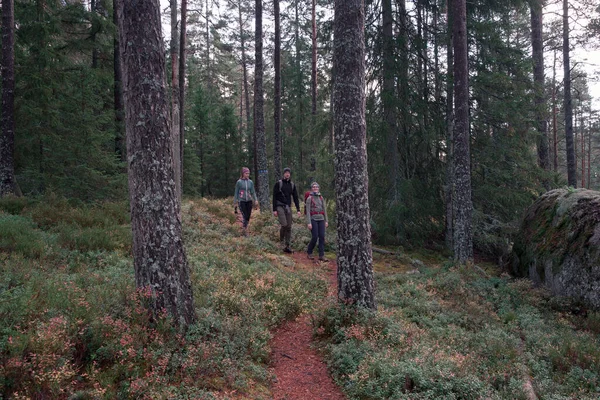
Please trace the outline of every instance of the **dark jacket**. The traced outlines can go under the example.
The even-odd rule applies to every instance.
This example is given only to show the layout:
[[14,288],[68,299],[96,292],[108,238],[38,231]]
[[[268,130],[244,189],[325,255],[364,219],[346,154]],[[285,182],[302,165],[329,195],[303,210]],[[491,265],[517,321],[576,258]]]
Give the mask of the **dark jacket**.
[[273,189],[273,211],[277,211],[278,206],[291,206],[292,196],[297,210],[299,213],[300,209],[298,195],[296,187],[290,180],[285,180],[281,180],[281,186],[279,181],[277,181]]

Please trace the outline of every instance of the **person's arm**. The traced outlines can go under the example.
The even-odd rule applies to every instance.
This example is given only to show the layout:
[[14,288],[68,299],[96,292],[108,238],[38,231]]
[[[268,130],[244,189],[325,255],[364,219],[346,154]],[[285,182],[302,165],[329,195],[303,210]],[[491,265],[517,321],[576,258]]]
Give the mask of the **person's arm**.
[[239,192],[238,188],[240,183],[239,179],[236,183],[234,191],[234,206],[236,206],[239,201]]
[[250,180],[251,185],[250,186],[250,192],[252,200],[256,202],[258,199],[256,195],[255,187],[253,182],[254,181]]
[[311,197],[309,196],[306,201],[305,203],[306,219],[307,226],[310,226],[309,230],[310,229],[312,228],[311,219],[310,206],[311,208]]
[[277,211],[276,202],[276,196],[278,184],[278,182],[276,182],[274,187],[273,188],[272,205],[273,203],[273,212],[275,212]]
[[293,191],[292,195],[293,195],[294,202],[296,206],[298,214],[299,212],[300,214],[300,208],[298,194],[296,185],[294,185]]

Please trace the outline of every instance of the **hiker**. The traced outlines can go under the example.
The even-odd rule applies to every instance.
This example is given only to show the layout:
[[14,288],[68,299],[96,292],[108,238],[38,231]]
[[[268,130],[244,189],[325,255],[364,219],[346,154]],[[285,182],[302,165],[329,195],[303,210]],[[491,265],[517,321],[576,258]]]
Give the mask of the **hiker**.
[[243,220],[242,224],[243,228],[243,232],[246,237],[247,233],[247,227],[250,220],[253,204],[258,205],[257,198],[254,186],[253,181],[249,179],[250,171],[248,167],[242,167],[240,179],[236,182],[234,198],[234,210],[237,215],[238,206],[242,214]]
[[311,191],[305,202],[306,218],[308,228],[311,232],[312,237],[307,249],[307,257],[311,260],[315,259],[312,254],[318,239],[318,244],[319,260],[323,262],[329,262],[324,256],[325,232],[325,228],[328,227],[328,220],[326,208],[326,203],[319,191],[320,187],[316,181],[311,184]]
[[276,182],[273,191],[273,215],[277,217],[281,226],[280,231],[280,241],[284,243],[284,247],[283,251],[286,253],[293,253],[290,247],[291,241],[292,217],[291,204],[292,206],[292,197],[296,207],[298,216],[301,216],[298,195],[294,182],[291,181],[291,169],[286,167],[283,171],[283,179]]

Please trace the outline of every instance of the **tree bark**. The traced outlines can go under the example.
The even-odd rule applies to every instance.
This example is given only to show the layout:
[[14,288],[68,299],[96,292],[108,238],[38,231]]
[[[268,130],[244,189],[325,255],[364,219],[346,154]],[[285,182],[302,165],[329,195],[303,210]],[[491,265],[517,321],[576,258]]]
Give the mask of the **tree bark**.
[[255,52],[255,80],[254,103],[254,125],[258,174],[258,194],[261,211],[269,210],[269,184],[267,164],[266,144],[264,118],[263,74],[263,59],[262,50],[263,46],[262,29],[262,0],[256,0],[256,9]]
[[177,326],[185,327],[195,321],[193,297],[186,256],[183,245],[179,203],[174,182],[173,150],[166,82],[165,57],[161,30],[160,7],[158,0],[139,0],[135,2],[120,0],[117,8],[120,37],[120,53],[123,64],[128,163],[128,174],[136,286],[150,295],[150,310],[156,317],[166,310]]
[[2,133],[0,139],[0,197],[15,193],[16,189],[16,185],[14,165],[15,132],[14,107],[14,93],[15,87],[14,64],[14,0],[2,0],[2,74],[2,106],[1,113]]
[[171,38],[170,43],[171,65],[171,123],[173,139],[173,158],[177,198],[181,201],[182,191],[182,184],[181,177],[182,167],[180,133],[180,106],[179,79],[178,75],[179,69],[179,63],[178,59],[180,49],[179,46],[178,23],[177,19],[178,15],[178,9],[177,0],[170,0],[171,16]]
[[[544,66],[543,43],[542,28],[543,30],[543,4],[544,0],[531,0],[531,26],[533,66],[535,94],[536,126],[538,133],[537,149],[538,157],[538,164],[543,170],[547,171],[550,167],[548,145],[548,138],[546,116],[546,101],[544,91]],[[545,181],[544,186],[549,190],[549,183]]]
[[[119,35],[116,31],[113,42],[113,53],[114,95],[115,125],[115,151],[121,161],[125,161],[126,157],[126,148],[124,128],[123,124],[124,114],[124,106],[123,89],[122,76],[121,61],[119,53]],[[118,26],[117,15],[117,0],[113,0],[113,22],[115,26]]]
[[[254,139],[250,129],[252,124],[251,117],[251,113],[249,88],[247,67],[247,63],[245,39],[245,35],[243,25],[241,1],[238,1],[238,12],[240,35],[242,58],[243,86],[245,104],[246,120],[246,132],[248,132],[247,140],[248,148],[248,153],[250,156],[249,162],[255,159],[255,153],[253,143],[254,143]],[[257,174],[257,168],[255,168],[255,174]],[[258,184],[258,181],[254,182]]]
[[453,237],[454,260],[459,263],[465,263],[473,258],[472,229],[472,211],[470,157],[469,105],[468,60],[468,51],[466,29],[466,0],[452,0],[454,67],[454,92],[455,114],[454,147],[454,188],[455,186]]
[[446,169],[445,204],[445,242],[446,246],[449,250],[453,250],[453,236],[454,212],[453,208],[454,200],[454,184],[453,180],[454,174],[454,143],[454,109],[453,105],[454,75],[453,76],[454,62],[452,24],[453,20],[452,15],[452,0],[447,0],[447,18],[448,24],[447,31],[448,35],[447,44],[447,71],[446,94]]
[[311,74],[311,97],[312,101],[311,106],[311,111],[314,121],[317,111],[317,40],[316,17],[316,0],[312,0],[312,51]]
[[335,184],[337,205],[338,239],[338,297],[341,301],[372,309],[376,309],[374,281],[373,277],[368,184],[365,107],[365,79],[364,4],[363,0],[335,0],[334,19],[334,63],[336,70],[334,93],[335,123]]
[[552,94],[553,120],[552,118],[553,130],[553,171],[556,172],[558,171],[558,149],[557,126],[557,112],[558,114],[556,96],[557,91],[556,82],[556,49],[554,52],[553,73]]
[[282,172],[281,125],[281,43],[280,20],[280,13],[279,0],[274,0],[274,21],[275,25],[274,62],[274,173],[276,177],[282,177]]
[[382,0],[383,36],[383,90],[381,94],[383,107],[384,119],[384,126],[388,152],[387,157],[390,186],[389,200],[393,203],[397,202],[399,196],[398,183],[400,171],[398,149],[398,139],[396,119],[396,115],[395,70],[395,49],[393,29],[392,0]]
[[570,61],[569,36],[568,7],[568,0],[563,0],[563,55],[564,77],[564,107],[565,129],[567,165],[568,185],[576,189],[577,185],[575,151],[573,133],[573,118],[572,103],[571,84]]
[[180,182],[181,194],[183,194],[183,172],[185,133],[185,95],[186,59],[187,35],[187,0],[181,0],[181,12],[180,37],[179,46],[180,44],[179,57],[179,128],[179,156],[180,168],[179,172],[180,176]]

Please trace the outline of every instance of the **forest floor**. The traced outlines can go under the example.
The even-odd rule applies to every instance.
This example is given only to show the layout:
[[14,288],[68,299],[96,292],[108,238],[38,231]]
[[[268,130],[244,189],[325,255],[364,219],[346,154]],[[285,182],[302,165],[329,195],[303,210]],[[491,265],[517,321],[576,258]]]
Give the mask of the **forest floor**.
[[[328,372],[327,367],[313,339],[314,314],[303,313],[294,319],[285,321],[272,332],[273,336],[269,343],[271,348],[270,369],[274,377],[271,395],[274,400],[343,400],[345,397]],[[309,260],[305,252],[301,251],[296,251],[288,256],[294,261],[293,270],[314,273],[329,283],[327,297],[335,296],[337,288],[337,265],[334,259],[326,263],[316,260]],[[236,223],[241,224],[242,215],[238,214]],[[249,235],[253,235],[251,225],[248,229]]]
[[205,400],[336,399],[400,400],[453,398],[526,399],[600,399],[600,313],[554,296],[525,279],[515,279],[498,266],[477,260],[477,265],[455,266],[443,252],[421,249],[385,248],[389,254],[373,253],[377,308],[375,312],[342,305],[335,299],[335,227],[328,228],[326,253],[332,262],[325,264],[308,262],[304,250],[310,237],[302,219],[294,216],[293,255],[283,254],[278,244],[279,225],[270,213],[254,213],[250,225],[250,236],[243,236],[230,199],[185,199],[182,209],[183,231],[198,321],[184,333],[175,330],[166,315],[152,317],[146,312],[147,292],[135,288],[128,207],[126,202],[86,205],[51,196],[38,199],[0,199],[0,398],[76,398],[201,399]]

